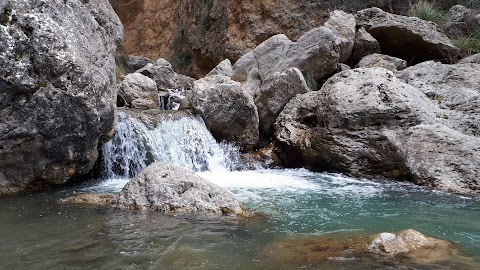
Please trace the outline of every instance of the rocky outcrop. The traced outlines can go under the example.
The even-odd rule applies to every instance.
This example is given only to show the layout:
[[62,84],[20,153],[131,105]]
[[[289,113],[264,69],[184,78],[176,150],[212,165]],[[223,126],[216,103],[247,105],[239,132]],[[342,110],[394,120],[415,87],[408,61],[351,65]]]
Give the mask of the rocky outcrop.
[[221,214],[229,214],[242,215],[244,211],[240,202],[228,191],[180,167],[173,165],[158,163],[153,163],[146,168],[136,177],[125,185],[118,197],[118,205],[124,208],[144,210],[150,210],[167,213],[211,212]]
[[355,15],[357,26],[365,28],[379,43],[383,54],[397,57],[405,60],[409,63],[417,63],[434,59],[448,61],[455,61],[459,54],[459,49],[453,45],[449,39],[436,24],[412,17],[408,17],[387,13],[378,8],[371,8],[360,11]]
[[140,73],[132,73],[125,76],[123,80],[119,85],[119,91],[118,95],[121,96],[130,107],[141,109],[158,109],[159,107],[158,101],[159,99],[158,95],[157,84],[151,79],[145,76]]
[[117,42],[121,41],[123,29],[117,16],[107,1],[88,2],[78,0],[60,1],[12,1],[0,1],[1,12],[9,11],[0,28],[0,195],[42,188],[49,185],[62,184],[75,177],[85,174],[91,170],[98,156],[97,148],[111,133],[114,122],[116,90],[115,85],[115,63],[114,56]]
[[206,125],[214,137],[219,141],[227,141],[235,144],[248,151],[253,149],[258,143],[259,139],[259,121],[257,109],[251,96],[243,91],[241,84],[232,80],[228,77],[219,75],[214,75],[195,81],[193,89],[185,91],[185,98],[181,106],[182,109],[190,109],[196,114],[200,115],[204,120]]
[[[280,157],[287,166],[296,167],[306,166],[312,169],[323,171],[336,171],[355,176],[379,176],[404,179],[420,184],[456,192],[477,192],[480,186],[476,176],[480,171],[480,159],[477,154],[479,150],[480,138],[476,136],[478,127],[475,119],[479,107],[475,105],[478,89],[469,85],[475,78],[463,85],[464,90],[453,90],[442,99],[450,107],[448,112],[432,94],[421,88],[447,88],[441,91],[449,92],[448,88],[438,83],[431,86],[421,80],[429,80],[419,72],[421,64],[415,72],[412,68],[412,82],[405,79],[409,84],[400,80],[391,72],[381,68],[356,69],[340,73],[329,79],[319,91],[300,95],[291,100],[277,118],[275,135]],[[463,105],[454,103],[454,97],[468,94],[469,103]],[[436,68],[428,67],[432,74],[436,74]],[[458,73],[466,72],[460,65]],[[473,116],[467,116],[467,112]]]
[[387,69],[396,72],[396,71],[406,69],[407,65],[406,61],[398,58],[386,55],[376,53],[374,54],[368,55],[361,59],[361,60],[357,65],[357,67],[364,68],[379,67]]
[[367,7],[377,6],[389,11],[402,12],[409,8],[409,0],[360,0],[346,1],[342,0],[322,1],[270,0],[266,1],[250,0],[239,1],[229,0],[195,1],[191,0],[184,1],[164,0],[110,0],[126,28],[125,45],[130,54],[146,56],[152,59],[164,57],[171,63],[177,72],[196,77],[202,77],[224,59],[228,59],[234,62],[249,51],[267,39],[277,34],[285,34],[290,40],[296,40],[303,34],[311,29],[322,25],[329,18],[328,12],[336,9],[350,12],[354,12]]
[[255,104],[258,110],[260,129],[266,137],[270,137],[273,133],[273,125],[277,117],[286,104],[296,95],[305,93],[310,91],[300,70],[296,68],[290,68],[281,73],[277,72],[269,76],[263,83],[255,99]]

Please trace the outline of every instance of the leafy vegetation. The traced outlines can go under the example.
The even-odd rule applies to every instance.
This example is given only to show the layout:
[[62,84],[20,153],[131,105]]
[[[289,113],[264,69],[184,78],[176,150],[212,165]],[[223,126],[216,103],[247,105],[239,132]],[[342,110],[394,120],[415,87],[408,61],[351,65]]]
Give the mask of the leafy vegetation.
[[311,89],[309,90],[315,91],[319,90],[319,86],[312,73],[308,70],[303,70],[302,73],[307,84],[307,86]]
[[409,9],[408,14],[410,16],[419,18],[428,21],[434,22],[438,24],[443,24],[446,20],[445,12],[441,10],[441,9],[437,7],[435,2],[429,2],[421,0],[420,0]]
[[461,51],[463,56],[466,56],[474,54],[480,53],[480,31],[478,31],[466,37],[461,37],[453,40],[454,45],[458,47]]
[[117,50],[115,55],[116,73],[117,80],[119,80],[124,76],[128,73],[127,72],[129,66],[128,55],[126,49],[122,43],[117,46]]

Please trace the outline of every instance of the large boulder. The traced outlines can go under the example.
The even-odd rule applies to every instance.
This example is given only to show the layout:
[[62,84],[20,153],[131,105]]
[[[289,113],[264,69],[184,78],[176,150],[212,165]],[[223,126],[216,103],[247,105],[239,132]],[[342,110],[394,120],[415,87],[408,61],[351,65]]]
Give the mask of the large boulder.
[[436,24],[413,17],[408,17],[392,14],[384,11],[378,8],[370,8],[360,11],[355,15],[357,26],[363,27],[379,42],[382,53],[400,58],[405,60],[409,63],[417,63],[434,59],[449,61],[455,61],[459,54],[459,49],[453,45],[449,39],[444,33]]
[[[477,176],[480,171],[480,158],[477,154],[480,149],[480,139],[476,135],[477,126],[464,124],[462,116],[468,107],[476,116],[478,110],[474,100],[464,106],[459,105],[450,107],[451,113],[447,112],[440,106],[434,95],[428,95],[417,88],[398,79],[393,73],[382,68],[360,68],[342,72],[329,79],[319,91],[300,95],[290,101],[277,118],[275,135],[280,157],[287,166],[296,167],[305,166],[316,170],[336,171],[359,177],[378,176],[410,180],[416,183],[445,190],[459,192],[477,192],[480,186]],[[472,87],[471,92],[479,92]],[[471,98],[477,95],[472,93]]]
[[[145,76],[140,73],[132,73],[125,76],[123,80],[119,85],[119,91],[118,95],[122,97],[125,102],[129,105],[134,108],[143,109],[159,109],[158,99],[159,100],[157,85],[153,80]],[[139,106],[140,104],[144,104],[144,106]]]
[[115,83],[115,61],[114,56],[117,44],[122,38],[123,30],[120,22],[107,0],[91,2],[79,0],[25,1],[11,1],[1,0],[0,9],[5,15],[0,28],[0,195],[42,188],[49,185],[60,184],[91,171],[98,156],[97,147],[110,136],[114,123],[116,90]]
[[231,142],[239,146],[245,150],[251,150],[258,144],[259,138],[259,121],[257,109],[251,96],[244,91],[240,83],[236,82],[225,76],[218,75],[214,75],[195,81],[193,89],[185,91],[185,98],[182,102],[181,109],[190,109],[196,114],[200,115],[204,120],[206,125],[214,137],[219,141],[226,141]]
[[244,213],[241,203],[227,190],[180,167],[174,165],[159,163],[153,163],[139,173],[139,175],[126,184],[118,196],[117,204],[121,207],[133,209],[146,210],[150,210],[167,213],[209,212],[221,214],[233,214],[240,215]]
[[159,58],[154,63],[150,63],[135,72],[145,75],[150,78],[156,82],[158,90],[166,91],[170,89],[174,89],[178,88],[179,81],[177,73],[173,69],[171,64],[163,58]]
[[290,68],[282,72],[278,72],[273,74],[264,81],[255,99],[255,105],[257,106],[259,117],[260,128],[264,135],[270,137],[273,133],[273,125],[277,117],[286,104],[296,95],[305,93],[310,91],[300,70],[296,68]]
[[442,123],[464,134],[480,137],[480,78],[479,74],[480,64],[466,63],[450,65],[429,61],[408,68],[402,71],[397,73],[397,77],[406,83],[415,87],[421,91],[433,101],[438,104],[439,110],[437,117]]
[[324,26],[331,29],[337,37],[336,42],[339,47],[340,59],[339,58],[340,63],[344,63],[351,57],[354,46],[356,30],[356,25],[354,16],[339,10],[335,10],[330,13],[330,18],[325,22]]
[[[280,34],[274,36],[261,43],[252,51],[244,55],[234,64],[232,78],[241,82],[245,82],[248,88],[260,87],[262,81],[275,72],[282,72],[288,68],[293,67],[297,68],[304,73],[308,73],[312,78],[316,80],[324,78],[331,74],[335,71],[339,61],[345,61],[350,57],[353,48],[355,33],[355,22],[353,16],[341,11],[332,11],[329,19],[324,26],[314,28],[304,34],[295,42],[291,41],[287,36]],[[250,93],[255,93],[255,89],[247,91]]]

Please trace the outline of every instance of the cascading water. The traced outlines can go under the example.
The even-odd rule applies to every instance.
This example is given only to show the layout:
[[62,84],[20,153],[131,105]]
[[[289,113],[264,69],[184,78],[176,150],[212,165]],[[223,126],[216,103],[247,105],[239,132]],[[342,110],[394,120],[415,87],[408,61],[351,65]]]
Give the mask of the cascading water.
[[238,164],[238,150],[230,145],[217,143],[206,127],[201,118],[185,114],[181,117],[175,117],[170,114],[162,114],[164,119],[157,124],[155,128],[150,128],[141,121],[123,112],[119,112],[116,127],[116,132],[113,138],[103,148],[104,178],[128,178],[136,175],[149,164],[156,161],[170,163],[198,172],[203,171],[225,171],[230,170]]

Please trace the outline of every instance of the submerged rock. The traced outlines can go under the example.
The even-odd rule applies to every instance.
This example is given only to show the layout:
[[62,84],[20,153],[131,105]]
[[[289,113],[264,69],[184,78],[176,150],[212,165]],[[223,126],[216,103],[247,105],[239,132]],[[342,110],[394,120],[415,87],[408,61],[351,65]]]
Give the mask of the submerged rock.
[[142,171],[139,175],[125,185],[118,197],[118,205],[129,209],[150,210],[168,213],[211,212],[221,214],[229,214],[242,215],[244,211],[240,202],[227,190],[202,178],[183,168],[173,165],[158,163],[153,163]]
[[45,1],[23,0],[25,1],[0,1],[0,11],[10,10],[10,16],[0,26],[0,195],[38,189],[51,185],[62,184],[73,178],[86,174],[92,169],[97,158],[99,145],[111,135],[114,123],[116,97],[114,56],[117,45],[122,39],[123,31],[120,21],[107,0],[93,1],[72,0],[64,1],[59,0]]
[[181,106],[182,109],[190,109],[196,114],[200,115],[204,120],[206,125],[214,137],[219,141],[226,141],[231,142],[241,147],[246,150],[251,150],[258,144],[259,138],[259,121],[257,109],[251,96],[244,92],[240,83],[233,81],[228,77],[219,75],[213,75],[196,81],[192,90],[186,91],[185,98]]
[[382,49],[382,53],[400,58],[410,62],[418,63],[423,61],[436,59],[438,60],[455,61],[460,52],[458,48],[454,46],[450,40],[436,24],[416,18],[397,15],[386,12],[378,8],[369,8],[360,11],[355,15],[357,26],[365,28],[379,43]]
[[249,153],[243,153],[240,157],[243,162],[244,166],[249,169],[260,169],[280,167],[281,163],[275,152],[274,145],[270,144],[265,147],[257,151]]
[[[305,167],[321,171],[336,171],[359,177],[378,176],[409,180],[419,184],[455,192],[478,192],[480,186],[477,176],[480,172],[480,138],[476,135],[478,131],[477,119],[479,106],[475,106],[478,98],[478,89],[470,83],[479,78],[465,72],[464,67],[448,66],[457,71],[445,73],[451,75],[462,73],[475,78],[465,79],[464,88],[450,89],[445,84],[445,77],[439,76],[437,84],[427,76],[422,76],[420,66],[429,64],[420,64],[416,71],[412,72],[411,82],[405,79],[409,84],[395,77],[393,73],[381,68],[360,68],[339,73],[329,79],[319,91],[300,95],[291,100],[280,114],[275,124],[275,139],[279,157],[286,166],[293,167]],[[436,95],[426,93],[428,88],[444,94],[440,102],[434,99]],[[444,73],[441,69],[431,67],[427,70],[433,74]],[[458,82],[455,78],[451,83]]]
[[76,204],[96,206],[115,206],[117,202],[117,197],[113,194],[90,193],[85,193],[87,194],[82,194],[69,197],[59,200],[60,203],[69,204]]
[[322,269],[326,265],[333,269],[343,269],[347,266],[353,266],[353,269],[436,269],[444,267],[448,269],[477,269],[480,265],[470,257],[464,256],[451,242],[426,236],[414,230],[406,230],[398,233],[383,233],[376,235],[340,234],[312,237],[290,237],[276,239],[261,250],[255,259],[259,261],[258,268],[290,269],[304,268],[313,269]]

